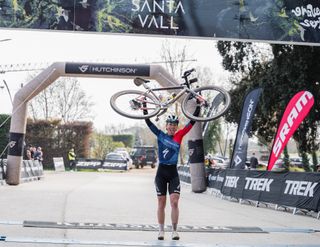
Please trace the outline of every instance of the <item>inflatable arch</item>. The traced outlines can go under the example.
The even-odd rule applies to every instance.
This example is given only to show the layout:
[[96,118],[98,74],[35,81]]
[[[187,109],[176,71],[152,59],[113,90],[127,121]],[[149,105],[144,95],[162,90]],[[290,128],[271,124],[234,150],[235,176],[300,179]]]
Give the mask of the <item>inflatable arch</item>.
[[[27,110],[27,103],[34,97],[55,81],[58,77],[84,77],[107,78],[129,78],[142,77],[156,80],[160,85],[165,87],[179,84],[164,68],[158,65],[144,65],[122,64],[103,64],[81,63],[56,62],[44,70],[16,93],[13,102],[13,109],[10,128],[10,135],[6,183],[10,185],[18,185],[20,182],[21,163],[23,158],[24,142],[26,130]],[[188,143],[190,158],[190,166],[192,187],[192,191],[197,192],[202,192],[206,190],[205,174],[205,170],[203,162],[203,144],[201,128],[201,124],[197,123],[188,136]]]

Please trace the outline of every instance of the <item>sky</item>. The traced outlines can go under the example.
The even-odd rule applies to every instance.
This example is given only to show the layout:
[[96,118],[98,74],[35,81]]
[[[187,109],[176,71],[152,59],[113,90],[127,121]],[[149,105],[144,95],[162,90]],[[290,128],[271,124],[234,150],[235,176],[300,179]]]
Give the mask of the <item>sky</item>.
[[[226,73],[222,67],[222,59],[217,50],[216,45],[216,41],[212,40],[192,39],[152,36],[143,36],[119,34],[113,35],[105,33],[93,33],[50,31],[41,31],[4,29],[0,29],[0,69],[13,65],[25,65],[29,64],[39,67],[46,67],[54,62],[78,62],[134,64],[161,62],[160,53],[162,44],[166,39],[171,43],[177,45],[187,45],[189,52],[196,61],[192,63],[192,67],[207,67],[211,69],[214,77],[218,77]],[[119,91],[129,89],[137,89],[132,80],[112,79],[78,78],[82,88],[93,103],[94,127],[98,130],[103,130],[106,125],[120,125],[129,126],[137,123],[142,120],[134,120],[123,117],[118,114],[111,109],[109,102],[111,95]],[[7,72],[0,74],[0,113],[6,113],[11,114],[12,107],[8,92],[5,88],[1,88],[4,86],[3,80],[6,81],[10,92],[13,97],[22,84],[28,83],[27,79],[30,72]]]

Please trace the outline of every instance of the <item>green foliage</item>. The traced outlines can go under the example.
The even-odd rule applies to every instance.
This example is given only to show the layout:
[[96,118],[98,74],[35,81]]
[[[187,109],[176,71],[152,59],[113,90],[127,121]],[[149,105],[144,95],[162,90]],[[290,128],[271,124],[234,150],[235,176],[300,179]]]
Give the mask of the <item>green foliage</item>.
[[27,145],[32,144],[30,145],[41,146],[44,154],[43,164],[45,168],[50,168],[53,163],[52,157],[64,157],[65,164],[67,161],[67,153],[71,147],[73,147],[78,158],[87,158],[89,155],[89,139],[92,132],[92,122],[75,122],[67,124],[61,124],[59,120],[50,120],[52,121],[43,120],[33,121],[28,118],[26,136],[25,141]]
[[90,157],[98,159],[104,159],[107,153],[108,153],[114,150],[113,140],[112,140],[111,136],[106,135],[101,133],[94,133],[91,141],[92,151]]
[[289,155],[287,146],[286,146],[283,151],[284,157],[284,161],[283,168],[286,170],[284,171],[289,171],[289,163],[290,165],[289,159]]
[[132,148],[134,143],[134,136],[130,134],[121,134],[119,135],[113,135],[111,136],[113,141],[116,142],[121,142],[123,143],[125,147],[128,147]]
[[319,148],[318,128],[320,119],[320,85],[319,81],[320,73],[320,63],[319,59],[320,53],[320,47],[281,45],[272,45],[273,59],[266,61],[256,61],[248,66],[247,72],[243,69],[252,56],[249,52],[251,44],[245,43],[241,44],[241,49],[237,52],[234,48],[240,45],[236,43],[224,42],[219,42],[219,52],[223,56],[225,69],[235,72],[241,73],[241,80],[233,81],[234,87],[230,92],[233,103],[226,119],[230,122],[237,122],[241,112],[243,98],[247,91],[261,85],[264,89],[253,123],[252,131],[256,133],[262,143],[267,143],[271,144],[275,135],[277,125],[281,118],[286,106],[292,97],[298,92],[302,90],[309,90],[313,95],[315,100],[315,104],[307,117],[294,134],[293,138],[298,144],[299,153],[303,156],[306,153],[311,153]]
[[209,123],[207,130],[203,139],[204,143],[204,147],[205,153],[216,153],[216,149],[217,145],[220,141],[221,135],[221,126],[219,122],[220,121],[213,121]]
[[108,135],[101,133],[94,133],[91,140],[92,151],[90,155],[90,157],[100,159],[104,159],[106,155],[110,152],[114,151],[116,148],[125,147],[132,147],[134,137],[132,136],[134,135]]
[[[5,157],[7,156],[7,152],[8,150],[5,151],[5,150],[7,146],[9,141],[9,137],[10,123],[10,115],[4,114],[0,114],[0,150],[0,154],[3,153],[3,157]],[[6,120],[8,120],[9,118],[9,121]]]
[[98,8],[99,8],[96,12],[96,30],[100,32],[107,32],[105,31],[114,32],[129,32],[131,28],[127,23],[130,23],[129,16],[122,14],[122,10],[126,9],[128,4],[127,1],[102,1],[104,2],[99,5],[98,3]]

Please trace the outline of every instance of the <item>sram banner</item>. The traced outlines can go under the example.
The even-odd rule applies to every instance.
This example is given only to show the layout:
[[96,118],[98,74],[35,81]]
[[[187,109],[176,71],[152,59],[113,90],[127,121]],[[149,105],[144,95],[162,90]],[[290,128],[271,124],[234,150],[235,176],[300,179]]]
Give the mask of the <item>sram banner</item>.
[[295,95],[290,101],[286,108],[281,121],[278,127],[277,133],[273,144],[271,153],[269,159],[267,170],[271,170],[275,162],[279,157],[290,138],[293,134],[300,124],[308,114],[312,107],[314,103],[314,97],[310,92],[306,91],[301,91]]
[[0,1],[0,27],[9,28],[20,28],[52,30],[63,30],[101,32],[146,34],[205,37],[218,39],[247,40],[261,40],[278,43],[302,43],[318,45],[320,40],[320,13],[319,9],[320,4],[319,0],[263,0],[236,0],[232,1],[220,0],[112,0],[105,1],[85,0],[46,1],[33,0],[17,0],[13,1]]

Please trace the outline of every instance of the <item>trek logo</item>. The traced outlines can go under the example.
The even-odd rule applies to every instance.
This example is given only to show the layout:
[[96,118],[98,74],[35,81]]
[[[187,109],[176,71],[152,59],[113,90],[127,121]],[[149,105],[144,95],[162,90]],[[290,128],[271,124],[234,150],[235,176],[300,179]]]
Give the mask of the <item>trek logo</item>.
[[8,145],[11,149],[12,148],[16,145],[16,141],[10,141]]
[[79,68],[82,73],[84,73],[88,70],[89,66],[90,65],[83,65],[79,67]]
[[274,179],[260,178],[254,178],[246,177],[245,180],[246,180],[245,189],[248,190],[261,191],[265,191],[270,192],[270,186],[272,183]]
[[226,180],[225,181],[224,186],[232,188],[237,188],[237,184],[240,177],[232,176],[226,176]]
[[[288,133],[290,132],[291,128],[296,120],[299,118],[299,114],[304,111],[306,110],[305,107],[309,102],[314,100],[313,95],[309,92],[305,91],[297,101],[287,116],[286,122],[283,125],[275,142],[275,144],[272,151],[274,155],[278,157],[287,138]],[[289,135],[288,138],[290,137]]]
[[165,159],[168,153],[169,153],[169,149],[167,148],[164,150],[163,150],[162,154],[163,152],[163,156]]
[[308,181],[300,181],[286,180],[285,183],[286,183],[286,187],[284,193],[284,194],[302,196],[309,197],[313,197],[315,188],[315,187],[319,184],[315,182],[315,183]]

